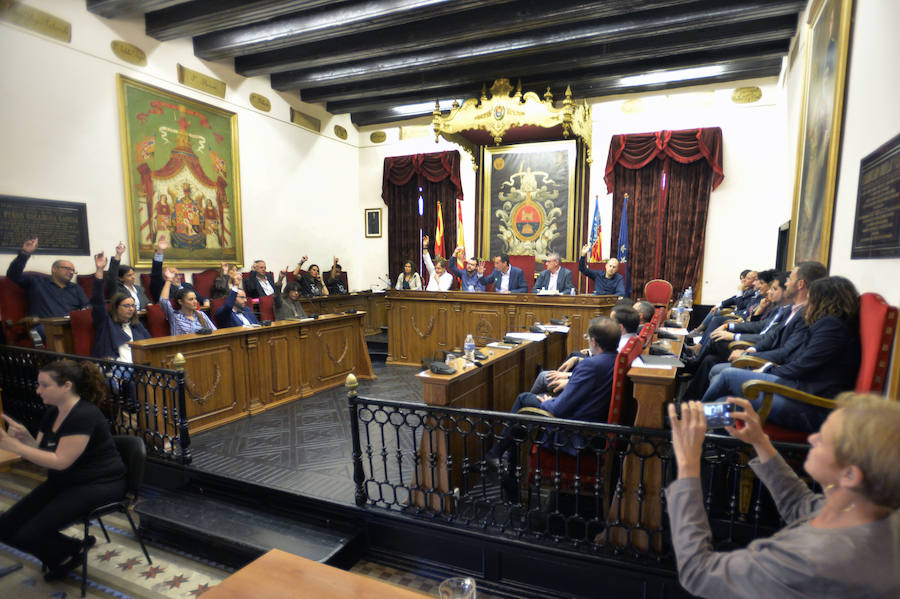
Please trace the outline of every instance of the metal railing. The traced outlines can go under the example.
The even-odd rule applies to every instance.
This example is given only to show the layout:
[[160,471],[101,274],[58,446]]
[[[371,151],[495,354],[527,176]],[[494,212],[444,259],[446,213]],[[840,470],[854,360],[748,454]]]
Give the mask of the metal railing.
[[97,405],[109,421],[114,433],[138,436],[144,439],[149,455],[186,464],[191,462],[190,439],[186,415],[183,370],[172,370],[87,357],[5,345],[0,347],[0,383],[4,412],[24,425],[34,434],[39,426],[45,407],[36,392],[38,372],[42,366],[59,359],[69,359],[77,362],[88,361],[95,363],[105,375],[108,392]]
[[[351,420],[357,506],[385,510],[534,543],[545,543],[567,549],[671,566],[673,559],[663,489],[677,475],[669,431],[638,428],[357,397],[352,389],[348,397]],[[783,526],[770,495],[747,465],[753,453],[749,447],[727,435],[709,435],[703,456],[704,497],[717,549],[735,548]],[[809,446],[779,443],[779,450],[798,470]],[[505,439],[510,448],[503,458],[493,462],[490,449]]]

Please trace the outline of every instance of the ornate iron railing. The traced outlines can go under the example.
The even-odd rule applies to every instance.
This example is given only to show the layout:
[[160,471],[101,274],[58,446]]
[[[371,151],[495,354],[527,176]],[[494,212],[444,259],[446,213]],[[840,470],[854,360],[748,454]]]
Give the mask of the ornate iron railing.
[[[666,514],[664,488],[676,475],[670,431],[646,429],[356,397],[352,389],[349,398],[357,504],[517,539],[610,556],[671,566],[673,557]],[[759,536],[768,534],[783,526],[770,495],[747,466],[753,450],[726,435],[709,435],[703,457],[704,498],[718,549],[739,547]],[[779,448],[790,464],[800,467],[808,446],[780,443]],[[504,459],[491,463],[489,449],[506,437],[512,444]]]
[[4,413],[23,423],[33,434],[38,428],[45,408],[36,393],[38,371],[42,366],[59,359],[70,359],[76,361],[89,361],[98,365],[106,378],[108,392],[98,405],[109,420],[114,433],[138,436],[144,439],[149,455],[187,464],[191,462],[190,438],[186,416],[183,371],[158,368],[13,346],[0,346],[0,382]]

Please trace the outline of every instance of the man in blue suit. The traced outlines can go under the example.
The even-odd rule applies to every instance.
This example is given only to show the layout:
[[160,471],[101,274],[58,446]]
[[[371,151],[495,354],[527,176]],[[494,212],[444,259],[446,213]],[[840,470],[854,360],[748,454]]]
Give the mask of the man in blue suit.
[[491,274],[480,279],[485,286],[493,283],[495,292],[506,293],[527,293],[528,289],[522,269],[509,265],[509,256],[506,254],[498,254],[493,257],[494,269]]
[[259,324],[253,312],[247,305],[247,296],[245,290],[233,287],[226,298],[225,302],[215,313],[215,319],[220,328],[244,326]]
[[571,271],[560,265],[561,260],[559,254],[554,252],[548,255],[545,262],[546,266],[545,270],[541,272],[535,284],[533,291],[535,293],[544,290],[555,290],[562,294],[570,294],[573,288],[574,288]]
[[[590,357],[583,360],[576,366],[567,384],[561,394],[555,397],[548,395],[536,395],[530,392],[519,393],[510,412],[515,413],[525,407],[536,407],[547,411],[559,418],[599,422],[606,422],[612,393],[612,385],[619,340],[621,334],[619,324],[608,317],[599,317],[591,320],[588,330]],[[485,459],[492,467],[498,466],[500,457],[514,445],[513,427],[508,427],[501,441],[486,454]],[[518,452],[513,450],[510,454],[510,466],[514,467],[517,462]]]

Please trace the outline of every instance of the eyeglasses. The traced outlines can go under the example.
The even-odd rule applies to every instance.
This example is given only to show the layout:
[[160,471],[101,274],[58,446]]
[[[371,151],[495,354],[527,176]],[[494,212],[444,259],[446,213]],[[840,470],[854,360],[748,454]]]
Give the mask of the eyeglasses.
[[74,267],[59,265],[61,266],[57,266],[57,268],[68,271],[74,273],[76,272]]

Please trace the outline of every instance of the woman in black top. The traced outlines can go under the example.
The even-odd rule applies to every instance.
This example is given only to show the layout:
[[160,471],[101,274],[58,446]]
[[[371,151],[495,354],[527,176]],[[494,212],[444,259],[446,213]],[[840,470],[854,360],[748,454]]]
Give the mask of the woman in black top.
[[40,369],[37,380],[37,393],[48,407],[40,424],[37,436],[33,438],[24,426],[3,415],[10,428],[5,433],[0,426],[0,448],[16,453],[35,464],[48,469],[47,479],[0,517],[0,541],[37,556],[49,570],[48,579],[61,577],[81,563],[80,541],[60,534],[59,530],[71,524],[94,508],[120,500],[126,492],[125,467],[110,434],[110,425],[93,402],[100,400],[105,392],[104,377],[94,363],[59,360]]

